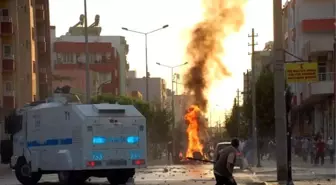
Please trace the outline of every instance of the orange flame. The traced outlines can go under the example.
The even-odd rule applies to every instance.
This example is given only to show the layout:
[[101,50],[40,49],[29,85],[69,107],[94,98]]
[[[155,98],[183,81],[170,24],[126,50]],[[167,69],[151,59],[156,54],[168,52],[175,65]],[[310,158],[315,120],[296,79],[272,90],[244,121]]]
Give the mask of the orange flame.
[[199,116],[201,112],[200,108],[199,107],[195,105],[191,105],[187,111],[187,112],[184,117],[188,125],[187,131],[188,139],[188,146],[186,154],[186,157],[193,157],[193,153],[196,152],[200,152],[203,156],[203,146],[200,141],[199,134],[199,124],[200,126],[199,120]]

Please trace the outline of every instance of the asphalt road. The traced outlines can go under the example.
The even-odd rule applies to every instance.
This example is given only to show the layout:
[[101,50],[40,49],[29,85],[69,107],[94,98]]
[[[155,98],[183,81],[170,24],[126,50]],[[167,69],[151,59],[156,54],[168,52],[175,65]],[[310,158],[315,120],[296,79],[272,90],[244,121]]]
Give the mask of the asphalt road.
[[[215,183],[213,176],[212,165],[178,165],[174,166],[151,166],[146,169],[138,169],[134,181],[127,184],[132,185],[149,185],[153,184],[158,185],[214,185]],[[235,177],[238,184],[246,185],[255,184],[253,182],[258,180],[250,172],[246,171],[236,170],[235,173]],[[5,173],[1,176],[0,174],[0,185],[19,185],[13,173],[9,172],[10,173]],[[40,185],[58,185],[58,180],[56,175],[47,175],[43,176]],[[109,184],[105,178],[90,178],[86,184],[98,185],[103,184],[101,185]]]

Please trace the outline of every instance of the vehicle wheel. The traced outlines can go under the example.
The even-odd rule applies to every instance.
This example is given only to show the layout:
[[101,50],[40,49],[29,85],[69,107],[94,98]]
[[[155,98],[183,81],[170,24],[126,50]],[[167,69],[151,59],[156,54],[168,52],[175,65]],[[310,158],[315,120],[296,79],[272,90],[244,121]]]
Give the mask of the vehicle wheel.
[[26,185],[36,185],[40,180],[42,176],[42,174],[38,172],[31,172],[31,168],[29,164],[28,165],[26,161],[24,158],[20,158],[17,162],[17,163],[15,167],[15,174],[17,179],[21,184]]
[[111,185],[115,185],[126,184],[129,178],[130,178],[128,174],[116,173],[115,174],[108,176],[107,179],[110,184]]
[[69,171],[63,171],[58,173],[58,177],[60,184],[65,185],[80,185],[84,183],[87,179],[80,173]]

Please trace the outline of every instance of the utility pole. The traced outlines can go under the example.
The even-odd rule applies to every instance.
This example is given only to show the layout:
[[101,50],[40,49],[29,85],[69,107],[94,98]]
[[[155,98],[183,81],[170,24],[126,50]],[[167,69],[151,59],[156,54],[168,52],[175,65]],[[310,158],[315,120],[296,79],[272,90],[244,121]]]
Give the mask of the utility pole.
[[87,2],[88,1],[84,0],[84,13],[85,17],[84,22],[84,28],[85,46],[85,57],[86,63],[85,67],[86,77],[86,102],[88,105],[91,101],[91,93],[90,69],[89,70],[90,66],[89,50],[88,41],[88,31],[87,14]]
[[255,37],[258,37],[258,34],[255,34],[254,28],[252,28],[252,34],[248,36],[252,39],[252,43],[248,45],[251,46],[253,52],[249,53],[251,56],[251,65],[252,71],[251,69],[252,77],[252,100],[252,130],[253,150],[253,165],[256,166],[257,158],[258,158],[257,153],[258,148],[257,133],[257,127],[256,123],[257,119],[256,110],[256,94],[255,90],[256,80],[255,61],[255,55],[254,57],[255,51],[255,45],[257,45],[257,43],[255,41]]
[[277,180],[281,182],[286,182],[288,178],[288,168],[287,161],[288,157],[285,155],[283,155],[287,153],[287,143],[285,142],[287,137],[287,129],[285,116],[286,116],[284,92],[285,92],[285,87],[284,78],[285,80],[284,71],[284,54],[283,43],[282,10],[282,0],[273,0],[273,5],[274,39],[274,53],[273,51],[274,63],[274,105],[275,117],[276,139],[276,146],[277,176]]
[[237,89],[237,135],[239,139],[240,135],[240,123],[241,125],[240,120],[240,91],[241,90]]
[[[336,137],[336,30],[334,36],[333,52],[333,57],[335,69],[334,78],[334,105],[335,103],[334,108],[335,109],[334,116],[334,141]],[[335,5],[336,7],[336,2]],[[335,26],[336,28],[336,23]]]

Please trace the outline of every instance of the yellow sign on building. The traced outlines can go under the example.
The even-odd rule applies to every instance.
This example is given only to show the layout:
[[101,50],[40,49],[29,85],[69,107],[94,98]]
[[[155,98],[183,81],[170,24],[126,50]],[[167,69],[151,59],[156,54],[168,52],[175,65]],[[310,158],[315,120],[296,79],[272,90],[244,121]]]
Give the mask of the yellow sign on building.
[[318,81],[318,66],[317,62],[301,62],[297,63],[286,63],[285,65],[286,77],[287,83],[300,82],[313,82]]

